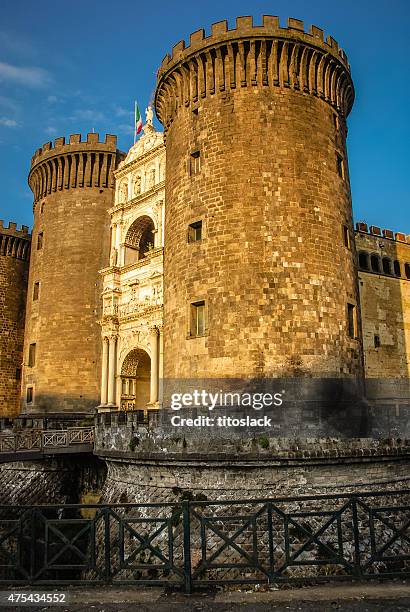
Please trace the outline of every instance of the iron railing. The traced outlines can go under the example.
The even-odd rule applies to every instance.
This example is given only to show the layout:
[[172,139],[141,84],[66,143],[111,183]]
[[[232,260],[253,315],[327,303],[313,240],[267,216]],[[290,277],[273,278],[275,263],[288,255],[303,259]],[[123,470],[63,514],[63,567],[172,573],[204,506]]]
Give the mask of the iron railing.
[[70,428],[62,430],[44,430],[30,429],[13,432],[5,434],[0,434],[0,453],[14,453],[32,451],[42,451],[46,452],[55,449],[62,449],[70,447],[76,448],[79,445],[93,445],[94,437],[94,427],[84,427],[82,428]]
[[335,579],[404,577],[410,575],[410,491],[367,492],[359,495],[333,495],[238,501],[182,501],[178,503],[38,506],[14,507],[0,505],[0,584],[130,584],[175,586],[190,592],[196,587],[213,584],[303,582]]

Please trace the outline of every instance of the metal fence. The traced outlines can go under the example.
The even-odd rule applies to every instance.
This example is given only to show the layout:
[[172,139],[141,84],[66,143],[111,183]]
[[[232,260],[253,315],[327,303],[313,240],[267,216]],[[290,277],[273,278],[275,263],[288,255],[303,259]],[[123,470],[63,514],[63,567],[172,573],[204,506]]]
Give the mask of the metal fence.
[[75,448],[79,445],[88,445],[92,447],[94,438],[94,427],[79,427],[59,430],[51,430],[27,429],[15,432],[0,434],[0,453],[14,453],[31,451],[36,452],[46,452],[58,449],[63,449],[71,447]]
[[179,503],[39,506],[18,507],[0,506],[0,583],[5,584],[117,584],[164,585],[179,587],[190,593],[195,587],[214,584],[302,582],[339,579],[410,576],[410,490],[350,495],[336,495],[236,501],[183,501]]

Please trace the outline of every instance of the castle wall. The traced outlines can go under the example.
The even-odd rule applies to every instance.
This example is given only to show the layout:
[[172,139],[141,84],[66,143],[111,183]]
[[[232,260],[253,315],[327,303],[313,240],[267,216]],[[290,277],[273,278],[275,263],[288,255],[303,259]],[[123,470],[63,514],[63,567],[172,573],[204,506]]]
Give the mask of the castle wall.
[[[107,265],[110,249],[109,210],[113,204],[114,186],[113,172],[122,156],[116,149],[116,136],[107,136],[105,142],[99,142],[98,134],[89,134],[86,142],[81,142],[79,135],[71,136],[68,144],[58,138],[53,148],[50,143],[39,150],[33,158],[29,181],[34,194],[34,212],[33,247],[30,271],[24,355],[23,406],[25,412],[40,412],[89,411],[98,404],[101,366],[99,330],[97,320],[100,310],[102,288],[98,270]],[[30,355],[30,345],[35,345],[35,355]],[[37,298],[33,299],[37,285]]]
[[[358,306],[359,301],[346,148],[346,117],[352,105],[353,89],[346,60],[334,40],[323,43],[323,32],[314,28],[311,35],[303,34],[303,23],[290,20],[288,29],[279,28],[274,17],[264,17],[263,27],[252,27],[252,18],[238,18],[236,30],[226,30],[226,21],[213,25],[211,37],[204,38],[202,29],[191,36],[189,48],[179,43],[161,65],[156,94],[156,111],[165,129],[167,151],[164,274],[164,378],[280,376],[308,373],[318,376],[362,376],[362,350]],[[205,303],[205,329],[199,334],[192,333],[191,304]],[[191,244],[187,239],[188,225],[202,220],[203,239]],[[356,318],[353,337],[349,336],[347,310],[350,303]],[[193,167],[192,157],[199,154],[201,167]]]
[[[363,333],[367,395],[371,398],[400,399],[410,398],[410,245],[402,234],[396,234],[394,240],[391,231],[388,237],[382,235],[379,228],[370,228],[379,232],[379,235],[362,231],[356,233],[356,245],[359,256],[359,278]],[[372,269],[372,257],[377,259],[379,271]],[[367,265],[368,269],[363,268]]]
[[25,307],[27,289],[30,247],[30,237],[27,226],[18,231],[15,223],[10,223],[7,229],[0,220],[0,416],[5,417],[15,416],[19,413],[21,374],[23,354]]

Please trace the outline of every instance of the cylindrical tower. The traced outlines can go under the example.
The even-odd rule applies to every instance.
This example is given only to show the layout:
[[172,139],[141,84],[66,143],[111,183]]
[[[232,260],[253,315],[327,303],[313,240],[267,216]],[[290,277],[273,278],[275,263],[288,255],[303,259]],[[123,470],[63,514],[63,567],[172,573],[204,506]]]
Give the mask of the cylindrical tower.
[[33,245],[30,269],[24,353],[23,384],[23,411],[28,412],[86,412],[98,404],[100,367],[100,331],[97,321],[99,314],[101,287],[98,271],[109,263],[110,219],[108,212],[114,201],[114,170],[124,155],[117,150],[117,138],[108,134],[103,142],[99,142],[99,134],[88,134],[86,142],[82,142],[79,134],[71,135],[67,144],[64,138],[58,138],[53,145],[48,143],[38,150],[32,158],[29,183],[34,195],[34,214]]
[[164,279],[164,378],[266,377],[271,376],[362,377],[362,347],[358,317],[359,300],[346,146],[346,118],[353,104],[354,91],[346,55],[331,36],[324,40],[323,31],[313,25],[307,34],[301,21],[289,18],[287,28],[281,28],[277,17],[264,16],[262,26],[254,26],[251,17],[238,17],[235,29],[228,30],[226,20],[213,25],[208,38],[202,29],[191,35],[189,47],[181,40],[165,58],[159,71],[155,100],[157,114],[165,129],[167,159]]
[[19,412],[19,406],[22,362],[23,358],[24,324],[30,250],[30,236],[28,232],[28,227],[24,226],[19,231],[15,223],[9,223],[9,227],[4,227],[3,221],[0,221],[0,417],[15,417]]

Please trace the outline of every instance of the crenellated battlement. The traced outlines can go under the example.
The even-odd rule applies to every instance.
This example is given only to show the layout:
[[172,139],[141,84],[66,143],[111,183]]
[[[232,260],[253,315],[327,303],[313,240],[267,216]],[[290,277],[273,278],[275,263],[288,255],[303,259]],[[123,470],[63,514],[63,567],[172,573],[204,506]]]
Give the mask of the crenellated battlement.
[[287,28],[280,27],[278,17],[264,15],[261,25],[254,25],[252,17],[237,17],[236,28],[230,29],[226,20],[213,24],[210,36],[206,37],[203,28],[191,34],[188,47],[183,40],[173,47],[172,54],[165,57],[158,72],[155,106],[157,114],[166,132],[179,108],[190,105],[221,92],[233,92],[245,87],[275,87],[288,88],[319,97],[327,102],[345,118],[350,111],[355,97],[347,56],[331,36],[325,38],[323,30],[312,25],[306,33],[302,21],[292,18],[288,19]]
[[32,158],[31,163],[32,167],[42,159],[50,157],[50,155],[55,155],[65,153],[65,152],[70,153],[76,150],[86,151],[89,150],[108,150],[115,151],[117,147],[117,135],[106,134],[105,139],[100,141],[99,137],[99,133],[88,133],[86,139],[87,140],[82,140],[81,134],[70,134],[67,143],[65,137],[60,137],[54,140],[54,144],[50,141],[46,143],[41,147],[36,150]]
[[280,27],[279,16],[262,15],[262,25],[253,24],[253,16],[240,16],[236,18],[236,27],[229,29],[227,19],[211,24],[211,34],[207,37],[203,28],[191,33],[188,46],[183,39],[172,48],[172,55],[168,54],[164,57],[158,74],[169,69],[172,63],[177,62],[184,56],[185,57],[209,46],[213,46],[225,41],[245,37],[252,37],[281,36],[294,39],[296,35],[303,35],[306,42],[322,47],[324,51],[334,53],[345,65],[349,69],[348,59],[346,54],[335,39],[329,35],[325,38],[324,30],[311,24],[306,32],[303,20],[288,17],[287,22],[287,27]]
[[0,220],[0,256],[12,257],[19,260],[28,261],[30,252],[31,235],[27,226],[22,225],[20,230],[15,222],[9,222],[8,226],[5,226],[3,220]]
[[410,244],[410,236],[402,232],[394,232],[391,230],[372,225],[370,227],[364,222],[357,222],[356,225],[356,232],[362,234],[366,234],[375,238],[383,238],[394,241]]
[[55,139],[54,143],[48,142],[38,149],[32,157],[29,184],[34,194],[35,201],[49,194],[66,189],[94,187],[105,188],[114,188],[114,172],[119,162],[125,157],[125,153],[120,152],[117,148],[117,136],[107,134],[104,140],[100,141],[98,133],[88,133],[86,140],[81,140],[81,134],[70,134],[68,141],[63,137]]
[[0,233],[7,235],[10,235],[23,238],[27,238],[28,240],[32,237],[29,232],[29,227],[21,224],[21,228],[14,222],[10,221],[8,226],[4,225],[4,221],[0,219]]

